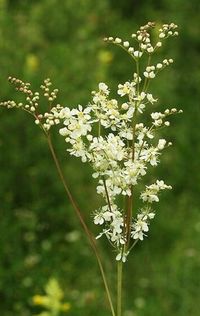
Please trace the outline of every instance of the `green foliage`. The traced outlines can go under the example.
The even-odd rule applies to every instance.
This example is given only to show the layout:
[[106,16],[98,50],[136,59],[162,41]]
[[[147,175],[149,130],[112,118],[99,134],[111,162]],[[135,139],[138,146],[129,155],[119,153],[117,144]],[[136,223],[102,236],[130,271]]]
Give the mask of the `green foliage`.
[[[19,77],[26,81],[31,81],[34,88],[38,87],[44,78],[51,77],[54,84],[60,91],[60,103],[68,106],[79,103],[84,105],[90,99],[90,91],[94,89],[99,81],[106,81],[113,88],[132,73],[132,64],[125,58],[123,53],[112,47],[107,47],[101,39],[105,36],[125,36],[135,31],[137,26],[151,20],[163,22],[171,20],[180,26],[180,39],[171,45],[168,56],[173,56],[175,63],[152,88],[152,94],[161,96],[162,105],[177,106],[184,110],[182,117],[176,121],[176,128],[170,130],[171,135],[162,135],[171,139],[177,145],[169,149],[160,172],[168,182],[173,184],[174,190],[163,197],[159,216],[151,228],[150,237],[144,244],[137,246],[133,257],[129,259],[126,281],[128,290],[124,299],[128,307],[126,316],[166,316],[171,315],[184,316],[191,315],[198,316],[200,305],[197,294],[199,290],[200,230],[199,194],[200,188],[199,158],[200,154],[199,135],[199,96],[200,62],[198,50],[200,43],[199,18],[200,6],[199,0],[187,1],[178,0],[146,1],[121,1],[63,0],[19,1],[0,0],[0,71],[1,100],[19,98],[18,94],[14,95],[6,80],[9,75]],[[51,276],[56,278],[72,304],[72,308],[68,314],[72,316],[95,316],[109,315],[97,266],[71,207],[65,197],[42,134],[22,112],[0,110],[0,228],[1,232],[0,237],[0,310],[2,316],[28,316],[37,312],[31,301],[32,293],[40,293]],[[64,145],[55,132],[54,140],[68,180],[89,224],[91,211],[99,204],[91,182],[89,169],[82,169],[82,165],[73,159],[66,160]],[[102,247],[107,271],[112,282],[114,268],[110,263],[106,247]]]

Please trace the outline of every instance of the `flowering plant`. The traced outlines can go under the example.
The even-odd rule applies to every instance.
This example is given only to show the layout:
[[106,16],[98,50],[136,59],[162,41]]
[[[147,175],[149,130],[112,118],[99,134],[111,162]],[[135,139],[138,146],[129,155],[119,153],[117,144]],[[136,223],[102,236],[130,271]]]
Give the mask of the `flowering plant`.
[[42,307],[46,310],[36,315],[39,316],[57,316],[61,314],[59,313],[65,312],[65,313],[69,311],[71,307],[70,303],[66,302],[63,302],[64,293],[63,292],[57,280],[53,278],[51,278],[46,285],[44,291],[45,289],[45,295],[41,295],[35,294],[32,298],[33,305]]
[[[125,50],[135,64],[135,70],[131,79],[118,85],[117,93],[119,97],[115,99],[110,97],[110,89],[104,82],[99,83],[97,91],[93,91],[91,101],[84,107],[80,105],[73,109],[55,103],[58,91],[57,89],[51,89],[52,82],[47,78],[41,88],[48,101],[50,110],[44,113],[40,113],[40,93],[31,91],[30,84],[15,78],[9,78],[10,82],[15,85],[16,89],[25,94],[26,98],[26,103],[18,103],[9,100],[0,104],[9,108],[21,108],[32,115],[36,124],[40,126],[46,137],[59,174],[68,196],[79,218],[96,256],[101,272],[113,316],[121,316],[122,310],[121,298],[123,263],[125,263],[129,254],[138,241],[142,241],[149,231],[149,226],[156,213],[153,204],[159,202],[159,194],[163,190],[172,188],[162,180],[157,180],[153,183],[143,185],[143,189],[138,193],[137,186],[152,167],[157,166],[164,150],[172,144],[163,138],[158,139],[157,134],[162,127],[170,127],[169,116],[183,112],[175,108],[167,109],[163,112],[154,111],[155,105],[158,101],[149,90],[151,82],[165,68],[173,63],[173,59],[165,59],[155,64],[152,63],[152,57],[162,45],[165,39],[178,35],[177,26],[173,23],[163,25],[159,30],[157,41],[153,43],[151,33],[156,23],[149,22],[131,36],[135,43],[132,47],[129,41],[111,37],[105,38],[105,42],[114,44]],[[101,230],[96,239],[105,236],[116,252],[117,270],[117,307],[115,312],[112,299],[94,237],[89,230],[75,201],[67,185],[51,141],[50,132],[53,125],[60,125],[59,134],[64,137],[70,155],[80,158],[83,163],[89,163],[93,171],[93,178],[97,179],[97,193],[102,196],[102,205],[93,214],[94,224],[100,226]],[[140,199],[140,207],[135,209],[135,198]],[[151,106],[154,110],[149,114]],[[141,63],[142,58],[147,64]]]

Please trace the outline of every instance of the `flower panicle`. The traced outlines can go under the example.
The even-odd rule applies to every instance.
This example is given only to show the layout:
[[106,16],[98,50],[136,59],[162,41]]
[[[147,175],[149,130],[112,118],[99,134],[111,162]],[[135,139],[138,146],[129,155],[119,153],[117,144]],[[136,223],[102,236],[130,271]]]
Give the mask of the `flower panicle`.
[[[58,104],[54,104],[57,98],[58,90],[51,88],[52,84],[49,78],[45,80],[41,87],[43,97],[47,99],[49,110],[40,114],[39,107],[40,93],[32,91],[29,83],[25,83],[15,78],[9,78],[10,82],[15,85],[16,89],[25,95],[26,102],[17,104],[13,101],[4,102],[0,104],[10,108],[22,108],[34,116],[35,123],[48,133],[53,125],[60,125],[59,132],[67,144],[67,151],[70,155],[80,158],[83,163],[89,163],[93,170],[92,176],[97,180],[96,190],[103,200],[103,205],[94,211],[94,224],[100,226],[102,229],[97,238],[105,236],[117,253],[116,259],[125,262],[128,255],[136,242],[143,240],[149,230],[150,220],[154,218],[155,212],[152,208],[152,204],[159,201],[159,193],[166,189],[171,189],[171,186],[165,184],[163,180],[158,180],[152,184],[143,186],[146,188],[139,194],[141,207],[133,212],[132,205],[135,187],[142,182],[143,177],[149,173],[150,167],[155,167],[160,163],[160,159],[165,149],[169,147],[172,143],[162,137],[158,139],[157,135],[161,128],[170,126],[169,116],[183,112],[173,107],[162,112],[155,111],[155,106],[158,102],[158,98],[153,95],[149,88],[152,80],[163,70],[174,62],[172,58],[166,59],[154,65],[152,61],[153,54],[160,47],[166,38],[178,36],[177,25],[173,23],[165,24],[157,30],[157,41],[153,43],[151,33],[156,31],[156,23],[148,22],[131,36],[137,46],[132,46],[129,41],[116,37],[110,37],[103,39],[107,42],[115,44],[123,48],[132,58],[136,66],[132,78],[123,83],[118,84],[115,98],[110,97],[110,89],[106,83],[100,82],[96,91],[92,91],[91,101],[84,108],[81,104],[75,108],[65,107]],[[119,203],[119,197],[123,197],[126,201],[125,206]],[[141,57],[146,63],[144,67],[140,66]]]

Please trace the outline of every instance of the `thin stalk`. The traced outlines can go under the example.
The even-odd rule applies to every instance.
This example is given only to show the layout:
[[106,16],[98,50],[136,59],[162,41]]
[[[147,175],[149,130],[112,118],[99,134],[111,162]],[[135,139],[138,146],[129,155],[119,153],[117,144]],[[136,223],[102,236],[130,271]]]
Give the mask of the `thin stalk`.
[[133,189],[131,186],[131,196],[128,197],[127,204],[127,208],[126,225],[126,248],[128,249],[130,241],[131,229],[132,212],[133,204]]
[[101,134],[101,120],[99,120],[98,127],[98,136],[102,135]]
[[[143,141],[139,150],[138,157],[137,157],[139,160],[140,156],[140,155],[145,143],[145,137],[144,137]],[[154,127],[153,124],[147,131],[145,134],[146,137],[147,133],[151,131]]]
[[99,254],[98,251],[95,240],[93,236],[87,226],[82,215],[80,210],[75,201],[68,187],[65,179],[59,162],[54,149],[52,143],[50,135],[46,134],[47,140],[49,147],[51,153],[58,173],[65,190],[66,193],[74,209],[87,236],[89,240],[89,242],[93,250],[97,260],[101,274],[106,292],[111,311],[112,315],[112,316],[116,316],[115,313],[114,309],[110,292],[106,278],[103,266],[101,262],[101,259]]
[[110,212],[112,212],[112,210],[109,196],[108,192],[105,178],[103,176],[103,182],[106,194],[108,204]]
[[[126,233],[127,241],[126,245],[128,250],[130,240],[131,228],[132,213],[133,205],[133,186],[131,186],[131,194],[127,199],[127,210],[126,227]],[[132,130],[133,135],[132,144],[132,161],[134,161],[135,157],[135,130],[136,124],[137,112],[137,108],[136,108],[133,119],[132,126],[133,132]]]
[[[127,240],[126,244],[127,248],[128,249],[130,241],[131,229],[132,214],[133,204],[133,187],[131,184],[131,195],[128,197],[127,202],[127,208],[126,231]],[[132,161],[134,161],[135,157],[135,133],[137,114],[137,109],[140,104],[140,100],[136,105],[135,107],[135,111],[132,122],[132,137],[133,135],[132,144]],[[140,72],[139,62],[137,59],[136,61],[136,70],[138,78],[137,85],[137,94],[139,98],[140,90],[139,74]],[[148,62],[149,64],[150,60],[150,58]]]
[[136,64],[136,70],[138,78],[137,85],[137,90],[139,96],[139,63],[137,59]]
[[129,249],[129,252],[133,249],[139,240],[140,239],[135,240],[134,242]]
[[[148,79],[146,76],[145,79],[142,91],[145,92],[146,92],[148,85],[149,80]],[[148,56],[147,67],[150,66],[151,59],[151,55]]]
[[121,316],[122,314],[122,284],[123,268],[123,264],[121,260],[117,262],[117,315],[115,316]]

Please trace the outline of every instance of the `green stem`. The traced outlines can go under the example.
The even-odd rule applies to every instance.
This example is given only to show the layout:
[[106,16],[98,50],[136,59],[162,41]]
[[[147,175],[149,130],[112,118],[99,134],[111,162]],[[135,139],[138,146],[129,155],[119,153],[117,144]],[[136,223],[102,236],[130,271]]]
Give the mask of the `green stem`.
[[108,192],[105,178],[103,176],[103,181],[104,187],[106,194],[108,204],[110,212],[112,213],[112,210],[109,196]]
[[[131,228],[132,215],[133,203],[133,188],[132,184],[130,188],[131,192],[131,195],[127,197],[127,210],[126,227],[126,238],[127,240],[126,245],[128,250],[130,240]],[[135,111],[132,122],[133,137],[132,142],[132,161],[134,161],[135,157],[135,131],[137,115],[137,104]]]
[[123,268],[123,264],[121,260],[117,262],[117,315],[115,316],[121,316],[122,314],[122,280]]
[[112,315],[113,316],[115,316],[115,312],[114,309],[110,292],[106,278],[103,266],[101,262],[101,259],[97,249],[96,242],[94,238],[86,224],[84,219],[79,208],[76,203],[69,189],[65,179],[59,162],[52,144],[51,138],[49,134],[46,134],[47,140],[49,147],[51,153],[58,173],[65,190],[66,193],[73,207],[88,238],[97,260],[101,274],[106,292],[111,311]]
[[98,137],[100,137],[101,133],[101,120],[99,120],[98,127]]
[[138,79],[137,84],[137,92],[139,96],[139,83],[140,85],[139,80],[139,62],[137,59],[136,64],[136,70],[138,78],[136,79]]

